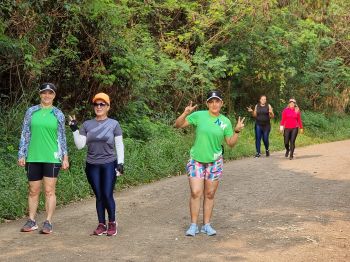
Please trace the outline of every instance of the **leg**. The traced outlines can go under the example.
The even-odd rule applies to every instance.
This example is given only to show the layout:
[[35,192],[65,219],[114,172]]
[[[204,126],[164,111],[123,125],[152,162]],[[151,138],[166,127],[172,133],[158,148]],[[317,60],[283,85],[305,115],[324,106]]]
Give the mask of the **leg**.
[[255,140],[256,147],[256,151],[257,155],[260,155],[261,151],[261,144],[262,132],[261,127],[257,124],[255,124],[255,134],[256,142]]
[[37,180],[39,181],[29,181],[29,191],[28,200],[29,214],[29,218],[34,221],[35,221],[35,216],[37,211],[39,200],[40,193],[41,187],[41,180]]
[[47,215],[47,219],[46,219],[50,224],[54,212],[56,207],[56,193],[55,195],[57,179],[61,165],[62,164],[48,163],[43,163],[43,172],[44,178],[43,176],[45,195],[45,206]]
[[101,179],[102,198],[103,200],[104,206],[107,210],[109,221],[108,223],[107,236],[112,236],[117,235],[116,209],[116,207],[113,193],[115,184],[116,182],[116,177],[115,164],[113,161],[112,163],[108,163],[103,165],[101,165],[102,174]]
[[56,197],[55,193],[57,178],[53,177],[44,177],[43,179],[44,183],[45,195],[45,205],[47,216],[46,220],[50,222],[51,223],[53,213],[54,213],[56,206]]
[[29,211],[29,218],[33,221],[35,221],[35,218],[38,206],[41,188],[41,182],[43,178],[44,170],[44,163],[37,163],[27,162],[25,168],[27,172],[27,175],[29,183],[28,205]]
[[204,224],[201,229],[201,233],[205,233],[209,236],[216,235],[216,231],[212,227],[210,224],[214,203],[214,197],[219,184],[220,179],[222,178],[223,164],[223,159],[221,158],[213,163],[208,164],[206,171],[204,190],[203,219]]
[[211,181],[213,180],[207,179],[205,180],[204,191],[204,196],[203,213],[204,211],[203,219],[204,225],[210,223],[210,221],[212,214],[214,203],[214,197],[219,184],[219,180]]
[[96,197],[96,209],[99,223],[105,224],[106,223],[105,218],[105,208],[103,203],[103,199],[101,187],[101,174],[100,165],[97,165],[86,163],[86,173],[88,181]]
[[201,201],[200,202],[202,194],[203,196],[204,182],[204,178],[191,177],[189,178],[190,190],[191,188],[190,205],[191,223],[196,224],[198,219],[200,209]]
[[201,203],[200,201],[203,194],[204,186],[205,164],[196,161],[191,158],[187,164],[186,169],[188,173],[190,189],[191,192],[189,204],[190,210],[191,220],[191,224],[186,232],[186,236],[195,236],[199,231],[197,224],[200,208]]
[[116,221],[115,216],[116,210],[115,206],[116,207],[113,193],[116,181],[116,174],[114,166],[115,166],[114,162],[106,164],[105,164],[101,166],[102,172],[101,180],[102,198],[104,205],[107,210],[108,215],[109,219],[109,222],[114,222]]
[[291,132],[290,145],[291,143],[290,152],[290,158],[293,158],[293,156],[295,148],[295,143],[298,133],[298,128],[293,128]]
[[286,153],[285,155],[287,158],[290,150],[290,148],[289,144],[290,138],[291,129],[287,128],[284,131],[284,144],[286,149]]
[[263,142],[267,153],[269,150],[269,140],[270,126],[266,126],[263,130]]

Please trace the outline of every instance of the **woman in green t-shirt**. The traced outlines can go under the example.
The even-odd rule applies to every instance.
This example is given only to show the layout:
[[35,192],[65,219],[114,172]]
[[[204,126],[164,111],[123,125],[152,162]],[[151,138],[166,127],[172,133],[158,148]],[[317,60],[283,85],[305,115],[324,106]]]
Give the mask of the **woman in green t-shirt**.
[[211,226],[210,221],[212,214],[215,193],[218,187],[220,179],[222,178],[223,165],[222,150],[222,143],[224,139],[228,146],[232,147],[238,142],[238,135],[244,126],[244,120],[239,117],[235,129],[233,130],[231,122],[227,117],[223,116],[220,112],[223,102],[220,91],[210,91],[207,96],[207,103],[208,110],[199,111],[193,112],[198,105],[193,106],[191,101],[182,114],[175,120],[175,128],[184,128],[192,124],[196,129],[196,136],[194,144],[191,149],[190,153],[191,157],[186,167],[188,174],[191,193],[190,202],[191,224],[189,228],[186,232],[186,236],[195,236],[199,231],[197,222],[201,204],[200,200],[202,195],[204,195],[203,202],[203,211],[204,209],[202,232],[210,236],[217,233]]
[[18,165],[25,167],[27,174],[29,185],[28,205],[29,207],[29,218],[21,230],[23,232],[30,232],[38,228],[35,217],[39,201],[42,181],[43,181],[45,193],[45,204],[47,215],[41,231],[43,233],[48,234],[52,232],[52,218],[56,205],[56,198],[55,191],[58,174],[60,169],[68,169],[69,165],[65,132],[65,118],[62,111],[52,105],[57,91],[56,87],[51,83],[44,83],[39,87],[40,104],[30,107],[26,112],[23,123],[18,155]]

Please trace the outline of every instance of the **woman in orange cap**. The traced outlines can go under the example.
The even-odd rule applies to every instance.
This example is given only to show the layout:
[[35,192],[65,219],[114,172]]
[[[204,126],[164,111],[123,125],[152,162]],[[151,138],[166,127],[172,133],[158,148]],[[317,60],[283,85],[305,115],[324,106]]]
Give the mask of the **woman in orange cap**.
[[[124,148],[121,127],[117,121],[108,117],[108,112],[110,109],[110,99],[108,95],[104,93],[99,93],[94,96],[92,101],[94,106],[95,118],[90,120],[85,121],[79,130],[75,116],[69,116],[70,120],[69,124],[73,133],[75,145],[81,150],[87,144],[86,172],[87,178],[96,196],[96,207],[99,224],[92,234],[97,235],[103,235],[112,236],[117,234],[116,207],[113,192],[117,177],[123,173],[124,153]],[[106,225],[105,210],[108,214],[108,225]]]

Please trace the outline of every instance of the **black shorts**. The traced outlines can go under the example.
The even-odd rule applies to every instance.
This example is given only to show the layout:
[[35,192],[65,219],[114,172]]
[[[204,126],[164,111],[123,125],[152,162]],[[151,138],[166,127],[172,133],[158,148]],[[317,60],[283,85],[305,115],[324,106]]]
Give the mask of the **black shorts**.
[[27,176],[29,181],[35,181],[42,180],[44,176],[45,177],[50,177],[57,178],[61,167],[61,163],[51,163],[31,162],[27,162],[25,168],[27,172]]

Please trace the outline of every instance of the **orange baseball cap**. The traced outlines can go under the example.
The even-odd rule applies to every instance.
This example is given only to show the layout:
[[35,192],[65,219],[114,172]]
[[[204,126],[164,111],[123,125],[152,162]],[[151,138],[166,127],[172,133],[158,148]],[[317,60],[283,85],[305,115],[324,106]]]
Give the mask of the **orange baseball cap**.
[[95,95],[92,100],[93,104],[96,100],[100,100],[99,99],[104,101],[105,102],[109,105],[110,105],[110,99],[108,95],[104,93],[99,93]]

